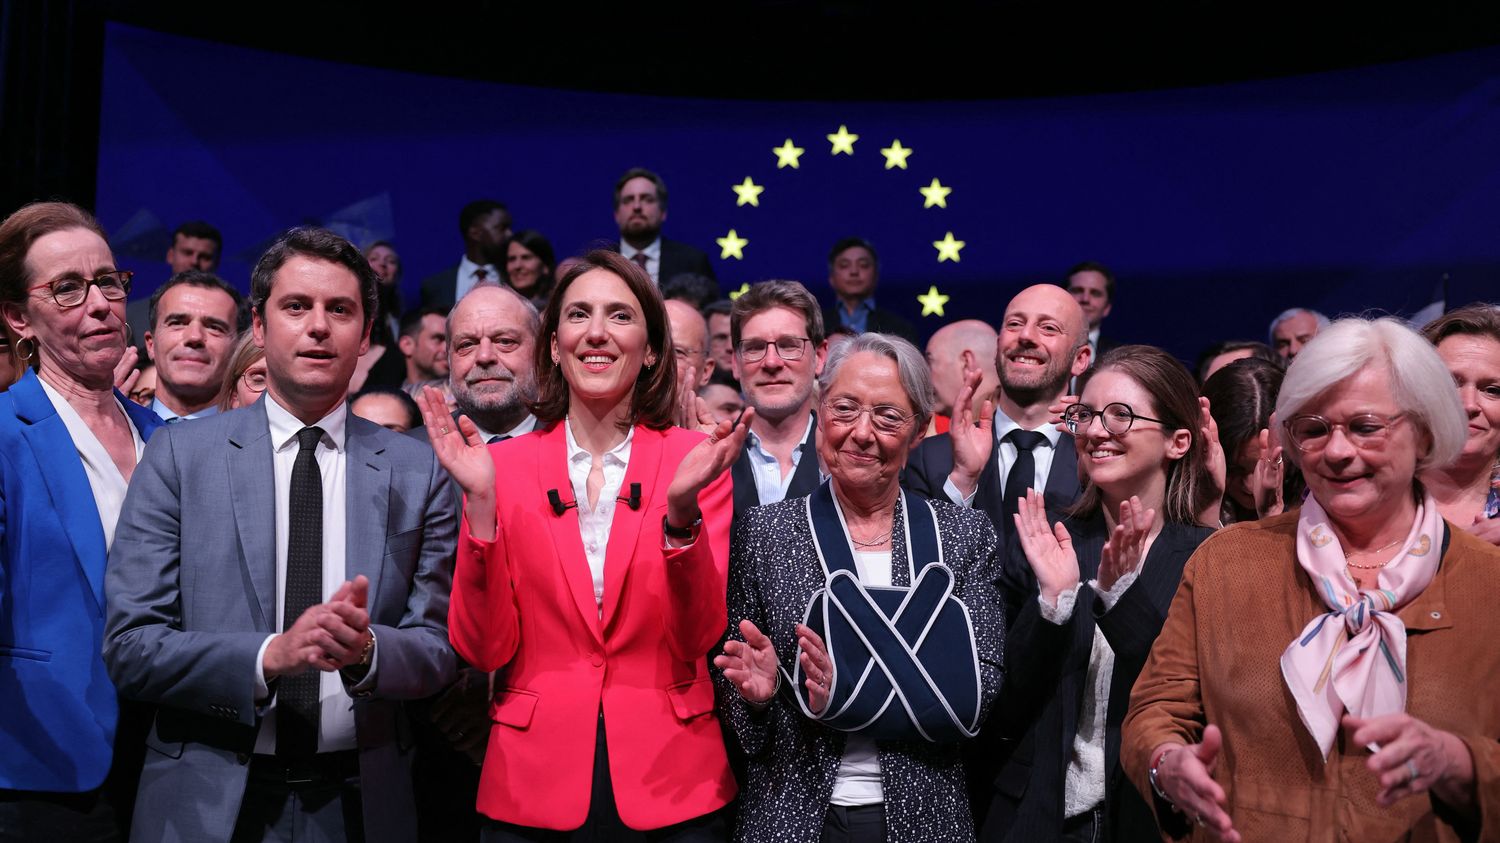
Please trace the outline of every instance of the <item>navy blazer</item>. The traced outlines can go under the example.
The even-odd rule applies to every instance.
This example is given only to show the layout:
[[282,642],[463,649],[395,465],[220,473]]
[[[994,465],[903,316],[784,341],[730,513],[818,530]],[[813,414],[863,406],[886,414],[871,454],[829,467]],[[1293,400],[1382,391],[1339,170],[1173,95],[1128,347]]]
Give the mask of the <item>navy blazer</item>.
[[[912,323],[894,312],[876,307],[867,317],[866,331],[894,335],[918,345],[917,333]],[[825,331],[831,330],[842,325],[841,305],[836,304],[823,310]]]
[[[812,413],[812,424],[799,448],[801,455],[796,466],[784,499],[804,497],[812,493],[822,482],[818,456],[816,450],[816,413]],[[738,517],[751,507],[761,505],[749,451],[750,444],[748,439],[732,469],[734,515]]]
[[[691,245],[662,237],[657,281],[659,285],[677,275],[691,273],[705,276],[716,281],[716,277],[711,263],[706,253]],[[615,241],[608,246],[608,250],[617,252],[621,249],[619,242]]]
[[[0,788],[35,791],[80,792],[100,787],[110,769],[119,711],[116,694],[100,654],[105,615],[105,535],[85,470],[67,429],[34,372],[28,370],[8,392],[0,393],[0,746]],[[155,414],[114,392],[143,441],[164,423]]]
[[[926,438],[911,454],[902,478],[903,487],[930,500],[949,501],[943,487],[953,468],[952,446],[949,434],[945,433]],[[1064,510],[1076,501],[1080,493],[1079,473],[1074,437],[1064,432],[1058,441],[1043,495],[1047,509]],[[980,475],[972,508],[985,512],[989,517],[1004,548],[1012,526],[1003,515],[1002,480],[999,473],[998,453],[995,452]]]
[[1087,677],[1096,626],[1103,633],[1115,655],[1105,723],[1105,841],[1155,841],[1160,837],[1152,814],[1119,765],[1121,726],[1128,708],[1130,692],[1161,629],[1190,555],[1213,531],[1207,527],[1167,522],[1154,540],[1137,578],[1108,613],[1086,583],[1096,575],[1108,532],[1102,513],[1086,518],[1064,517],[1049,511],[1049,521],[1062,521],[1073,538],[1083,584],[1069,622],[1058,625],[1041,618],[1036,579],[1017,542],[1010,542],[1000,583],[1010,622],[1006,645],[1007,685],[975,753],[989,762],[984,772],[992,786],[979,837],[985,841],[1059,840],[1064,819],[1065,777],[1088,684]]

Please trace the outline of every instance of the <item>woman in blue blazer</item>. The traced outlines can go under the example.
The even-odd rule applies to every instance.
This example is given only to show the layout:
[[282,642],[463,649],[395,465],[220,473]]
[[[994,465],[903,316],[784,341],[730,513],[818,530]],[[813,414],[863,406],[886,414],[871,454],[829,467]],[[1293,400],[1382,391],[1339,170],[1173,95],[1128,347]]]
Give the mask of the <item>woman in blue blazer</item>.
[[128,482],[149,435],[161,424],[155,414],[126,400],[114,387],[114,372],[128,344],[124,314],[131,273],[118,271],[99,224],[81,208],[56,202],[27,205],[0,224],[0,309],[17,357],[28,367],[18,382],[0,396],[0,713],[0,832],[27,839],[106,840],[118,837],[112,790],[104,786],[111,768],[120,708],[101,657],[105,560]]

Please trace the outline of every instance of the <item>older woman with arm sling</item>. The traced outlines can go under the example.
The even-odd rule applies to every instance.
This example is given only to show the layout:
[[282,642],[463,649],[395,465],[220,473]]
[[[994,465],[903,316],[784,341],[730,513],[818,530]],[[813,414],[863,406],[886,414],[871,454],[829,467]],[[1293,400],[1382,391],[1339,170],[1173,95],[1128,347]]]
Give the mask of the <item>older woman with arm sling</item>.
[[155,414],[134,404],[114,389],[117,365],[126,351],[125,301],[131,273],[119,270],[97,222],[81,208],[53,201],[23,207],[0,225],[0,306],[22,362],[37,365],[0,397],[0,713],[0,832],[15,830],[44,839],[77,840],[113,839],[118,818],[111,809],[111,798],[127,809],[133,796],[131,763],[114,758],[121,710],[101,657],[106,555],[129,481],[148,437],[162,424]]
[[1500,651],[1485,644],[1500,636],[1492,595],[1500,591],[1500,552],[1440,518],[1436,502],[1416,479],[1420,470],[1452,461],[1466,440],[1463,413],[1442,360],[1428,343],[1396,320],[1345,319],[1324,330],[1299,353],[1286,375],[1276,406],[1285,453],[1300,465],[1310,492],[1299,511],[1232,527],[1207,540],[1190,561],[1164,628],[1137,683],[1124,727],[1123,764],[1139,790],[1149,798],[1166,837],[1234,841],[1371,840],[1500,840],[1500,700],[1494,694]]
[[830,353],[821,378],[817,447],[831,479],[811,495],[749,510],[737,524],[731,563],[729,639],[715,661],[724,713],[749,758],[735,839],[747,841],[964,841],[974,837],[958,742],[974,734],[1000,686],[1004,610],[993,585],[998,563],[994,529],[981,513],[903,493],[897,480],[911,448],[923,437],[934,399],[922,354],[906,341],[880,334],[862,334]]
[[545,313],[536,356],[540,397],[533,409],[548,429],[487,447],[465,416],[455,428],[440,395],[430,388],[423,396],[424,421],[440,459],[466,493],[449,633],[458,653],[480,670],[496,670],[491,732],[480,784],[478,809],[493,820],[483,831],[485,841],[589,839],[678,841],[722,839],[722,809],[736,792],[715,714],[706,656],[723,632],[731,487],[725,470],[739,453],[748,423],[717,425],[710,435],[671,428],[676,372],[663,301],[642,269],[613,252],[591,252],[561,279]]

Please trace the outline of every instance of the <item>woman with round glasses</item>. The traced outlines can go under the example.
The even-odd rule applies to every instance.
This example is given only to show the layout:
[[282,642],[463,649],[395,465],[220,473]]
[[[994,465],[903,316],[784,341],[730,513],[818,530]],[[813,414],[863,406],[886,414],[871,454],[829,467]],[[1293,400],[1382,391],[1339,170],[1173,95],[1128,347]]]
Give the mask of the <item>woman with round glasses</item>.
[[221,412],[236,409],[255,403],[265,391],[266,381],[266,369],[264,350],[255,344],[251,332],[246,332],[240,339],[231,355],[226,371],[226,377],[215,404]]
[[1015,520],[1020,553],[1008,558],[1000,584],[1007,601],[1007,690],[995,714],[995,722],[1016,741],[996,751],[1010,753],[994,785],[983,832],[989,840],[1153,840],[1156,826],[1144,802],[1119,772],[1119,724],[1129,700],[1129,689],[1160,629],[1188,557],[1212,531],[1198,523],[1201,512],[1217,510],[1218,491],[1210,475],[1204,417],[1192,376],[1179,361],[1158,348],[1137,345],[1114,348],[1082,376],[1081,400],[1063,409],[1063,423],[1072,436],[1084,482],[1080,501],[1063,513],[1045,512],[1043,495],[1032,489],[1020,501]]
[[1434,466],[1421,479],[1437,501],[1440,512],[1446,520],[1493,544],[1500,544],[1500,311],[1490,304],[1472,304],[1445,314],[1422,328],[1423,335],[1433,344],[1451,373],[1467,417],[1469,434],[1457,459],[1445,466]]
[[[910,451],[923,437],[935,400],[923,354],[904,339],[866,332],[828,354],[820,379],[817,448],[830,478],[811,495],[750,509],[738,520],[731,547],[728,639],[715,663],[722,710],[748,759],[735,840],[800,841],[972,840],[975,836],[959,749],[960,740],[973,736],[1000,686],[1004,621],[994,581],[999,572],[995,533],[984,514],[903,493],[898,481]],[[800,355],[808,349],[797,337],[742,345],[739,353]]]
[[1417,477],[1425,469],[1447,465],[1466,441],[1464,414],[1447,368],[1431,344],[1400,322],[1388,319],[1335,321],[1302,349],[1286,374],[1276,406],[1286,455],[1300,465],[1310,492],[1299,511],[1236,525],[1208,539],[1190,561],[1167,622],[1132,693],[1124,728],[1123,765],[1141,792],[1151,796],[1162,830],[1172,837],[1254,841],[1495,839],[1500,807],[1500,648],[1500,619],[1492,597],[1500,591],[1500,551],[1442,519],[1438,504]]
[[126,349],[125,303],[131,274],[118,269],[99,224],[84,210],[61,202],[26,205],[0,224],[0,309],[24,369],[18,382],[0,396],[0,711],[4,712],[5,749],[0,754],[0,829],[25,829],[23,836],[59,840],[114,839],[117,819],[110,799],[132,799],[134,791],[118,777],[134,775],[123,759],[111,775],[120,709],[101,657],[105,563],[128,482],[150,435],[162,423],[154,413],[129,401],[115,389],[115,369]]

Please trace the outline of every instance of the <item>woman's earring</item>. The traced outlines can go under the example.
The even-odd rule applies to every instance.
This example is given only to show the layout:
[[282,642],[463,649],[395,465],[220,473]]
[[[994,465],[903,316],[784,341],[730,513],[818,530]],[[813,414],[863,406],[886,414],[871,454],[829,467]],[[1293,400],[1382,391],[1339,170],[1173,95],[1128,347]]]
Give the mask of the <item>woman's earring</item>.
[[[29,363],[35,353],[36,343],[34,338],[30,337],[23,337],[16,341],[13,347],[13,351],[19,361],[23,363]],[[25,342],[30,342],[31,346],[27,353],[23,355],[20,352],[21,344]]]

